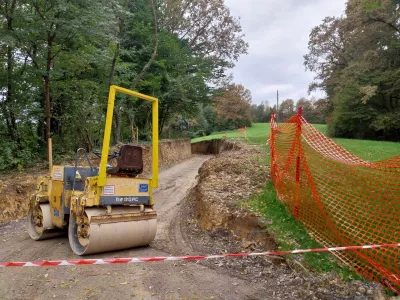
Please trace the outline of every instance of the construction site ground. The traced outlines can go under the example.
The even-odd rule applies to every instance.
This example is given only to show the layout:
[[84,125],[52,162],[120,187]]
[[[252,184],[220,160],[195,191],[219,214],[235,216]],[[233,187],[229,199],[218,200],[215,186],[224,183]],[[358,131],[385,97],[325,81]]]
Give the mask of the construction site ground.
[[[191,262],[187,261],[133,264],[46,267],[28,268],[0,268],[0,299],[50,299],[55,298],[76,299],[288,299],[385,299],[378,284],[361,281],[344,282],[335,274],[316,274],[295,268],[282,257],[258,257]],[[241,203],[262,189],[269,175],[265,167],[250,165],[252,159],[263,154],[260,148],[242,145],[215,157],[204,155],[195,156],[160,172],[160,187],[154,193],[158,218],[158,229],[155,241],[148,247],[91,255],[86,258],[143,257],[179,255],[197,255],[274,250],[277,246],[266,230],[267,223]],[[31,240],[26,231],[25,219],[0,224],[0,261],[21,261],[75,259],[80,258],[73,254],[69,246],[67,236],[38,242]]]

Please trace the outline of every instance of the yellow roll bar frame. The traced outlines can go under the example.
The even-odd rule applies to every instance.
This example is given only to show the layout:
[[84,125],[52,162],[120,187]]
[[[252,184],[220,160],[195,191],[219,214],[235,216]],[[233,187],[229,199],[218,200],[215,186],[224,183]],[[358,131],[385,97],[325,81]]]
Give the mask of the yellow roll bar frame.
[[112,125],[114,106],[116,94],[118,92],[131,96],[139,98],[143,100],[148,101],[152,103],[152,177],[150,181],[152,188],[158,188],[158,116],[158,99],[156,98],[114,85],[110,85],[106,121],[102,148],[102,152],[99,175],[98,178],[98,187],[104,187],[106,182],[106,167],[108,159],[110,140],[111,135]]

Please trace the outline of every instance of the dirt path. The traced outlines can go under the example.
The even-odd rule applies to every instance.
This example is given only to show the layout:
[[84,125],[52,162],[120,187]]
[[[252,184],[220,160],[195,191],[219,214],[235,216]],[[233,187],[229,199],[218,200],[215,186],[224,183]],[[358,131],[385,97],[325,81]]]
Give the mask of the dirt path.
[[[230,276],[225,270],[214,269],[194,262],[183,262],[171,263],[164,263],[120,265],[38,268],[8,268],[0,269],[0,299],[40,299],[59,298],[78,299],[124,299],[129,298],[140,299],[261,299],[262,286],[250,285],[244,280]],[[188,254],[193,251],[187,245],[180,230],[179,219],[180,205],[189,190],[196,182],[196,177],[199,167],[209,158],[205,156],[196,156],[180,164],[161,172],[159,189],[154,193],[159,220],[157,237],[150,247],[93,255],[89,257],[124,257],[147,256],[167,256],[171,254]],[[37,242],[31,240],[26,232],[25,221],[11,223],[0,228],[0,261],[10,261],[65,259],[77,258],[69,248],[67,237],[62,237],[50,240]]]

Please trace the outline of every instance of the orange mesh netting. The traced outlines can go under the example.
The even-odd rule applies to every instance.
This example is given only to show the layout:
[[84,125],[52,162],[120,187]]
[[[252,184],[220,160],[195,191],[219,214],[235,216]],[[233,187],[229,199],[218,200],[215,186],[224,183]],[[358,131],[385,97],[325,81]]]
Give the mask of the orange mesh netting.
[[[400,156],[384,161],[374,162],[365,161],[352,154],[319,132],[302,117],[300,108],[298,115],[278,126],[273,115],[271,122],[271,134],[269,143],[271,148],[271,176],[279,198],[291,211],[313,237],[325,247],[390,243],[400,243]],[[394,291],[400,292],[400,247],[389,249],[370,249],[333,253],[369,280],[379,281]]]

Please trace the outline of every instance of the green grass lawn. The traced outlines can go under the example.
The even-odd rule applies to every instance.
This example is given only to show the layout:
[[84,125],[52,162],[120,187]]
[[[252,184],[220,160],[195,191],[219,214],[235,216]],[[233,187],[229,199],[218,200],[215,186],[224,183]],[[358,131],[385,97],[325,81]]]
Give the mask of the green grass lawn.
[[[387,159],[400,154],[400,143],[392,142],[376,141],[364,140],[348,139],[334,138],[333,140],[338,144],[357,156],[365,160],[372,161],[377,161]],[[247,129],[247,135],[250,143],[259,144],[265,144],[267,139],[270,134],[270,127],[269,123],[256,123]],[[217,133],[201,138],[192,139],[192,142],[222,138],[226,135],[229,138],[244,138],[244,134],[238,134],[237,130],[231,131]],[[314,127],[321,132],[326,135],[327,131],[327,125],[317,124]]]

